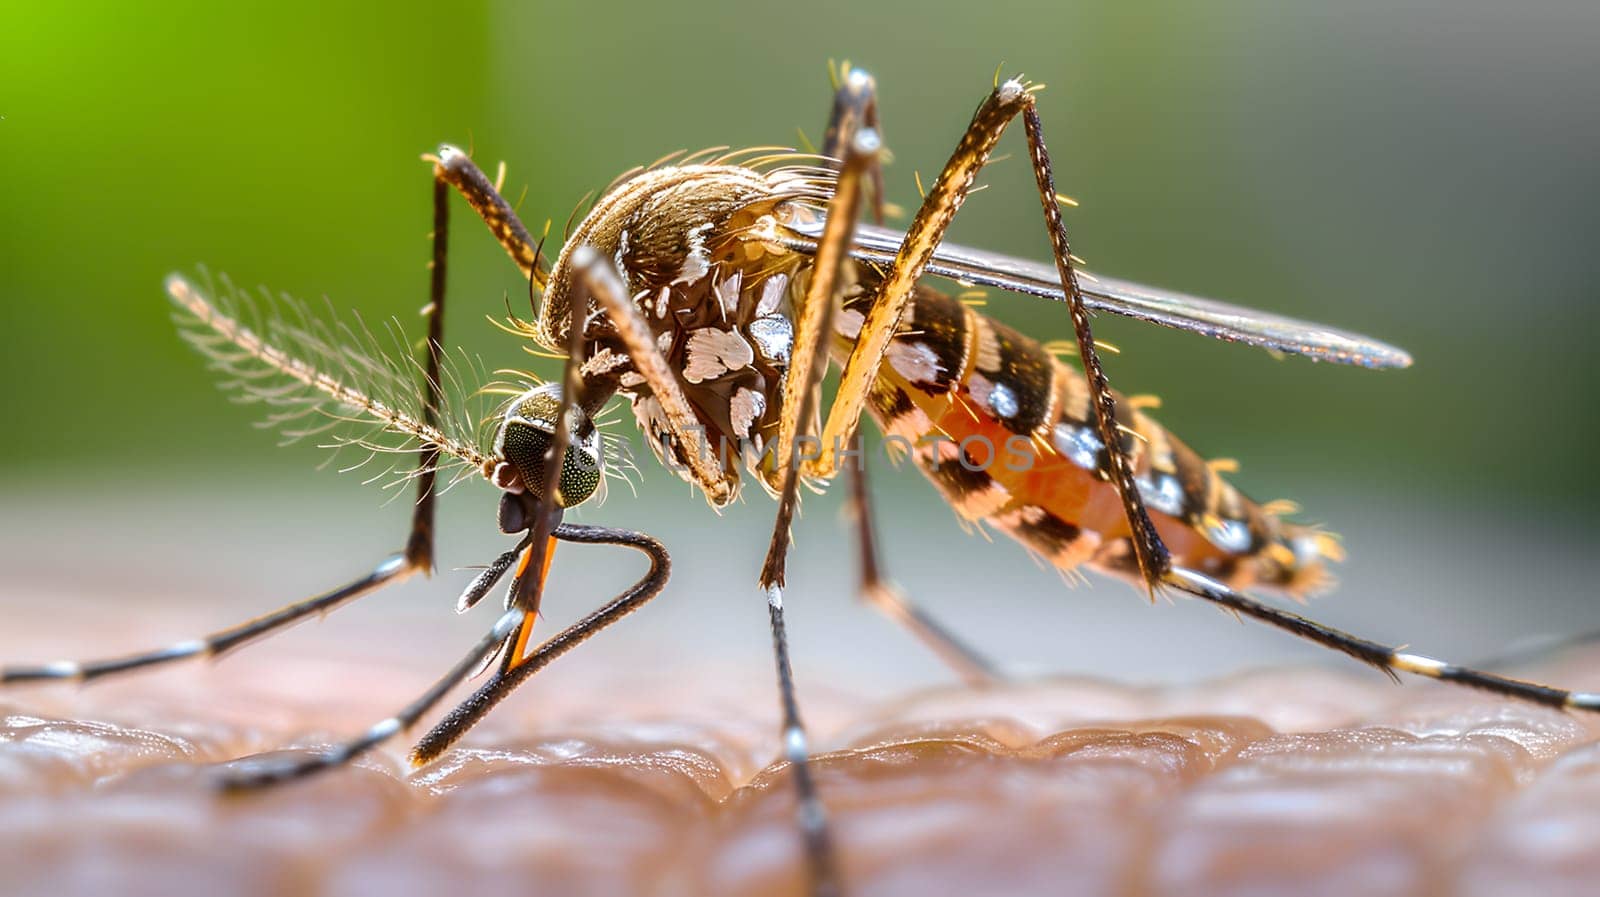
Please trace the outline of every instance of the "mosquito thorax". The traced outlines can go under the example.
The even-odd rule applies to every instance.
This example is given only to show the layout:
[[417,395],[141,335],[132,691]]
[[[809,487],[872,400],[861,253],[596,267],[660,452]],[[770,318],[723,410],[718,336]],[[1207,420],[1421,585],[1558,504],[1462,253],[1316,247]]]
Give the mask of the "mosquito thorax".
[[585,373],[604,371],[630,404],[650,447],[669,468],[691,482],[689,455],[709,453],[722,461],[722,503],[737,495],[740,466],[760,475],[769,488],[776,483],[780,465],[761,465],[760,458],[777,434],[782,407],[782,390],[792,345],[793,289],[803,282],[806,258],[782,245],[775,236],[790,219],[815,212],[831,193],[833,171],[786,155],[787,167],[763,168],[760,163],[686,165],[645,170],[611,188],[575,228],[551,270],[535,330],[535,339],[561,351],[578,296],[571,255],[577,246],[588,246],[615,267],[700,420],[687,445],[669,430],[661,406],[642,376],[628,367],[625,356],[600,337],[598,353],[585,361]]
[[[550,383],[533,388],[518,396],[508,404],[495,439],[495,453],[501,460],[490,476],[494,484],[508,493],[538,500],[547,480],[545,461],[556,438],[556,421],[561,405],[560,384]],[[568,410],[569,443],[557,482],[557,502],[562,507],[571,507],[582,503],[595,494],[603,478],[603,463],[600,435],[589,415],[580,408],[573,407]]]
[[797,207],[823,204],[831,194],[831,172],[807,166],[767,170],[735,164],[695,164],[648,169],[621,181],[600,198],[569,235],[552,268],[535,327],[539,341],[555,351],[565,346],[566,329],[570,321],[573,280],[571,256],[576,247],[586,245],[611,260],[631,290],[638,291],[688,285],[702,281],[720,263],[757,268],[773,248],[741,240],[755,230],[771,230],[761,222],[770,218],[784,220],[794,215]]

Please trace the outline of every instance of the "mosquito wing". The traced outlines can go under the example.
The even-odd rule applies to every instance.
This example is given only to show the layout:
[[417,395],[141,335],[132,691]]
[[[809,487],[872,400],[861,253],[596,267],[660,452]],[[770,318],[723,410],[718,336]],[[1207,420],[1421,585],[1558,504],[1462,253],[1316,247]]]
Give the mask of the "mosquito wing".
[[[1403,350],[1371,338],[1322,325],[1100,275],[1080,279],[1086,307],[1213,337],[1324,361],[1375,368],[1402,368],[1411,365],[1412,357]],[[1065,298],[1055,266],[947,243],[937,248],[925,272],[962,282],[1063,301]],[[887,264],[897,253],[904,236],[903,232],[859,223],[851,256],[859,260]],[[793,243],[796,250],[814,252],[822,227],[821,220],[794,224],[792,229],[807,239]]]

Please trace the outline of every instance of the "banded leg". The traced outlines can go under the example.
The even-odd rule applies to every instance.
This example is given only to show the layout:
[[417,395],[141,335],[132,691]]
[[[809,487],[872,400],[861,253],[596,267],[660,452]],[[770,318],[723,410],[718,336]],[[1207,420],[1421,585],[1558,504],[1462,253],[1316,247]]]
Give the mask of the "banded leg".
[[[850,68],[839,73],[834,99],[823,138],[821,154],[831,160],[843,160],[847,154],[849,141],[860,131],[869,130],[876,134],[881,142],[882,134],[878,111],[875,81],[869,73],[857,68]],[[884,222],[885,212],[884,184],[880,159],[875,155],[870,162],[866,176],[871,181],[874,221],[881,226]]]
[[218,785],[231,790],[246,790],[276,785],[339,767],[409,728],[458,684],[466,679],[513,634],[526,615],[522,609],[514,607],[505,611],[492,628],[453,668],[422,695],[395,715],[372,726],[359,737],[321,753],[287,759],[243,760],[221,774]]
[[[863,174],[876,163],[880,147],[875,129],[853,127],[855,119],[847,119],[844,133],[836,136],[843,148],[835,194],[828,205],[826,224],[802,307],[798,311],[790,366],[783,399],[776,456],[782,472],[779,508],[759,583],[767,599],[782,711],[784,751],[793,771],[798,797],[798,822],[804,839],[814,895],[834,895],[841,892],[839,873],[823,807],[810,769],[807,742],[795,692],[784,618],[783,595],[791,525],[797,507],[800,472],[796,447],[803,426],[814,414],[827,361],[824,343],[831,331],[837,296],[848,261],[847,251],[860,207]],[[870,97],[870,78],[854,82]]]
[[547,282],[548,265],[540,250],[540,244],[534,241],[514,211],[489,180],[464,151],[450,145],[442,145],[437,154],[424,155],[422,160],[433,163],[436,184],[448,184],[459,192],[484,222],[526,278],[543,290]]
[[1398,681],[1397,671],[1453,682],[1473,688],[1550,707],[1600,711],[1600,692],[1575,692],[1493,674],[1412,653],[1354,636],[1291,612],[1267,605],[1198,573],[1175,566],[1164,578],[1164,583],[1180,591],[1346,654],[1377,668]]
[[[544,577],[553,549],[553,530],[560,525],[562,504],[557,484],[563,465],[550,460],[564,457],[572,436],[568,426],[568,410],[583,401],[578,371],[587,323],[580,317],[569,326],[567,356],[563,371],[562,403],[556,416],[558,426],[546,459],[547,482],[540,484],[538,508],[529,522],[527,543],[517,549],[523,571],[531,567],[542,575],[516,577],[508,602],[528,612],[520,631],[505,638],[503,664],[510,664],[514,648],[525,644],[537,619]],[[456,189],[474,210],[529,281],[530,292],[546,288],[549,267],[541,252],[542,242],[535,242],[515,212],[494,185],[461,149],[447,144],[440,147],[436,155],[423,155],[424,161],[432,162],[435,182],[435,280],[441,283],[438,293],[441,297],[444,257],[440,237],[447,214],[447,187]],[[510,566],[497,561],[493,569],[497,578]],[[462,595],[468,606],[482,596],[480,592],[469,599]]]
[[917,281],[1008,123],[1019,114],[1024,118],[1031,159],[1082,362],[1094,400],[1097,429],[1109,457],[1110,477],[1116,488],[1130,526],[1135,554],[1146,586],[1153,592],[1170,568],[1170,558],[1147,514],[1122,443],[1115,413],[1115,401],[1098,357],[1056,197],[1050,160],[1046,150],[1032,89],[1016,79],[998,85],[980,106],[952,156],[928,192],[871,304],[846,365],[823,431],[820,457],[805,467],[808,475],[829,477],[837,470],[839,456],[858,426],[868,389],[883,361]]
[[312,616],[320,616],[389,584],[403,580],[418,570],[403,554],[396,554],[379,563],[371,573],[351,583],[315,597],[292,604],[239,625],[159,650],[94,661],[58,661],[38,666],[0,667],[0,685],[55,680],[86,682],[112,675],[198,658],[212,658],[278,631]]

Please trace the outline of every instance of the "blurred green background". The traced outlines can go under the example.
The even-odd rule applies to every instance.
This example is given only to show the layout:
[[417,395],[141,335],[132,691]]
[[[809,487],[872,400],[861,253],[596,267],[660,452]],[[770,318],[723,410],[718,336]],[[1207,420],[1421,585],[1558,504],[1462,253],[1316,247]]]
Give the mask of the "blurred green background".
[[[443,141],[471,144],[487,169],[503,158],[527,219],[563,221],[581,196],[623,169],[681,147],[795,142],[798,128],[815,138],[827,114],[829,57],[863,63],[880,79],[894,199],[914,202],[913,171],[936,171],[999,64],[1051,85],[1042,103],[1064,190],[1084,203],[1068,222],[1091,268],[1381,335],[1415,352],[1414,371],[1374,375],[1267,360],[1252,352],[1111,321],[1102,328],[1128,350],[1112,372],[1123,389],[1163,394],[1170,425],[1207,450],[1309,474],[1332,469],[1403,487],[1422,481],[1479,497],[1588,505],[1595,497],[1587,433],[1600,382],[1589,353],[1595,336],[1600,129],[1600,12],[1594,5],[1338,4],[1229,3],[928,5],[924,4],[452,4],[325,9],[321,4],[7,4],[0,56],[0,246],[6,425],[0,468],[8,478],[109,463],[118,470],[299,467],[306,458],[240,435],[249,411],[229,410],[172,334],[159,288],[164,273],[204,263],[237,279],[376,313],[411,315],[424,299],[429,181],[417,155]],[[519,356],[479,318],[521,290],[511,269],[460,209],[450,339],[508,364]],[[1021,156],[994,168],[956,227],[965,242],[1043,257],[1044,243]],[[1017,298],[990,308],[1042,336],[1067,336],[1059,310]]]
[[[1591,2],[1108,3],[906,3],[382,4],[5,4],[0,16],[0,373],[5,385],[0,477],[15,513],[7,524],[46,544],[70,543],[73,517],[64,510],[59,533],[17,511],[155,495],[201,496],[170,533],[265,515],[246,498],[284,487],[348,497],[360,487],[311,470],[320,454],[248,429],[256,410],[229,405],[174,334],[160,287],[164,274],[203,263],[236,279],[408,321],[425,300],[430,178],[418,156],[444,140],[470,146],[486,170],[506,159],[508,190],[535,229],[626,168],[681,148],[791,142],[820,133],[828,108],[827,60],[851,59],[879,78],[892,200],[914,205],[913,172],[939,168],[999,65],[1048,84],[1041,106],[1062,189],[1083,203],[1067,217],[1076,248],[1096,270],[1368,332],[1413,351],[1415,369],[1380,374],[1270,358],[1259,352],[1102,317],[1100,334],[1124,347],[1110,374],[1123,390],[1163,396],[1162,420],[1205,453],[1242,459],[1241,485],[1262,497],[1328,498],[1337,514],[1312,513],[1383,556],[1375,570],[1413,570],[1419,583],[1469,556],[1512,585],[1584,564],[1597,493],[1591,461],[1600,372],[1593,362],[1600,233],[1600,7]],[[516,345],[482,320],[526,291],[498,248],[457,204],[448,337],[497,365],[525,363]],[[1044,259],[1046,246],[1023,157],[996,164],[955,225],[959,241]],[[965,543],[912,472],[878,478],[886,530],[938,527],[978,565],[1020,560],[1018,550]],[[705,545],[722,539],[715,518],[652,467],[638,515],[691,507]],[[1044,338],[1071,335],[1060,307],[995,295],[989,311]],[[923,576],[921,542],[892,533],[902,580]],[[1575,573],[1541,588],[1583,612],[1593,605]],[[362,522],[392,542],[401,513]],[[742,584],[760,562],[757,548],[726,576]],[[846,570],[847,558],[812,553],[801,562]],[[624,498],[601,515],[624,524],[635,514]],[[740,512],[759,522],[770,506],[755,495]],[[470,512],[488,518],[493,501],[475,493]],[[1437,529],[1448,520],[1472,520],[1465,536]]]

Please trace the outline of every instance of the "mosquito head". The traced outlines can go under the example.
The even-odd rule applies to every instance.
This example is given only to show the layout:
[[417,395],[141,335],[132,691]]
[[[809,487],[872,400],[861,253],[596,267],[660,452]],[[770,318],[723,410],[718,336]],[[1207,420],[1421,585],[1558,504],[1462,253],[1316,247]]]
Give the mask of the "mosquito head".
[[[508,404],[495,439],[496,455],[502,460],[494,471],[494,483],[509,494],[523,500],[503,502],[501,528],[511,533],[527,527],[514,525],[522,520],[505,520],[509,509],[513,517],[523,517],[524,507],[530,514],[532,503],[540,498],[546,482],[546,457],[556,439],[556,421],[563,399],[560,383],[547,383],[524,392]],[[556,501],[563,508],[580,504],[595,494],[604,476],[600,433],[588,414],[576,406],[568,410],[569,443],[557,481]]]

